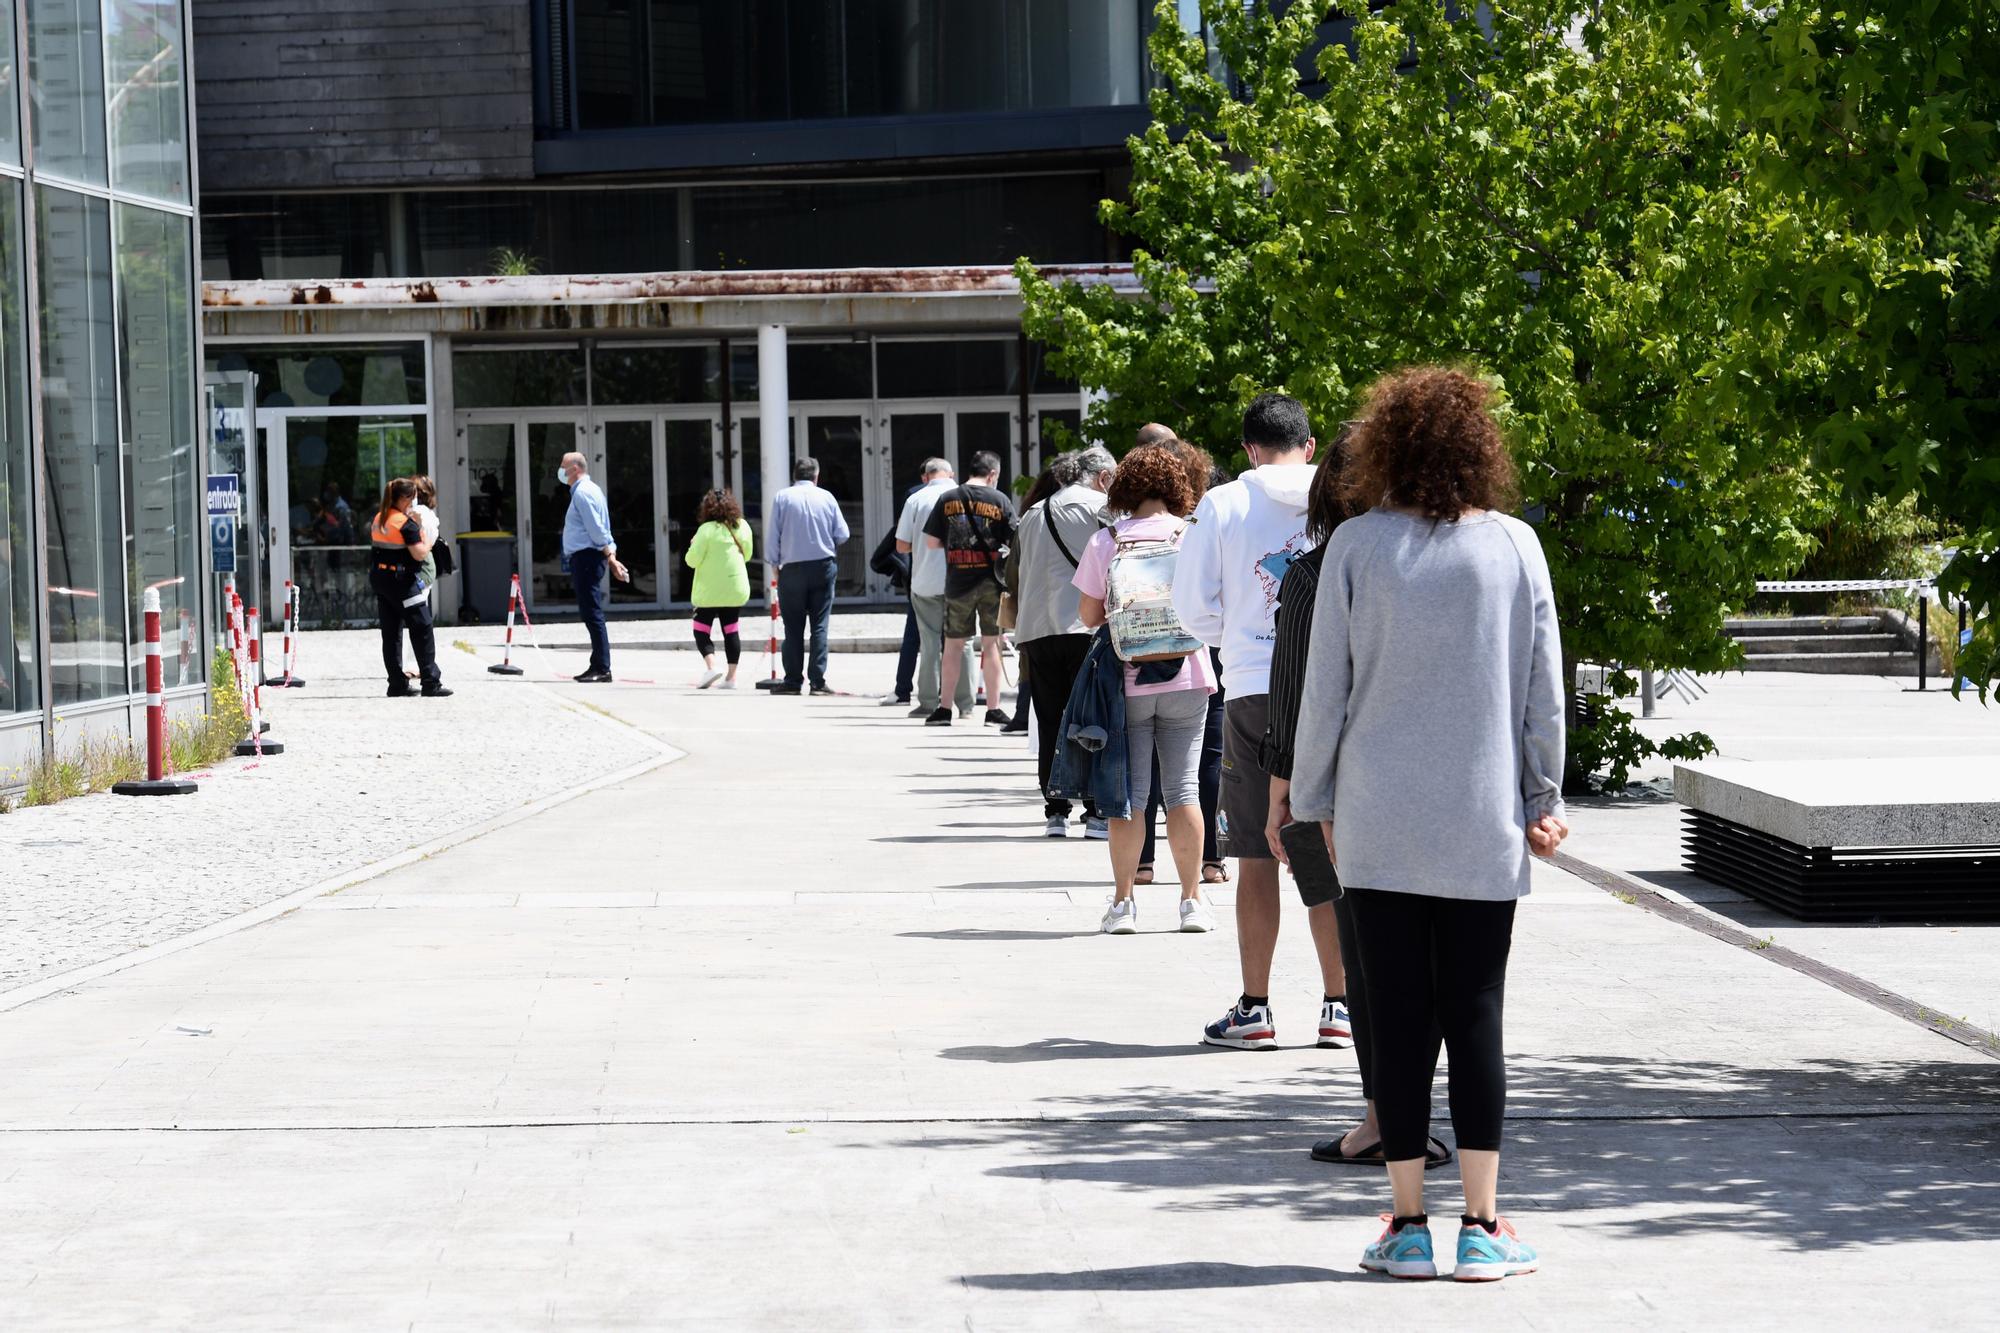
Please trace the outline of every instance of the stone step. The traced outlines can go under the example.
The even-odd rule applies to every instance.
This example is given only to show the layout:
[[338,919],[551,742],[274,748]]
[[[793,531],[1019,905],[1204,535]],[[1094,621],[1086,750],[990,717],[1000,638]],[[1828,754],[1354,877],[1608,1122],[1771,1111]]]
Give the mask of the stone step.
[[1748,656],[1757,656],[1779,653],[1825,653],[1894,652],[1902,646],[1898,635],[1885,633],[1812,634],[1743,636],[1739,640]]
[[1770,635],[1861,633],[1879,631],[1882,623],[1877,616],[1862,616],[1784,617],[1738,617],[1725,620],[1725,632],[1740,639]]
[[1914,677],[1918,672],[1914,653],[1905,651],[1892,652],[1839,652],[1759,653],[1746,656],[1741,669],[1754,672],[1798,672],[1818,674],[1852,674]]

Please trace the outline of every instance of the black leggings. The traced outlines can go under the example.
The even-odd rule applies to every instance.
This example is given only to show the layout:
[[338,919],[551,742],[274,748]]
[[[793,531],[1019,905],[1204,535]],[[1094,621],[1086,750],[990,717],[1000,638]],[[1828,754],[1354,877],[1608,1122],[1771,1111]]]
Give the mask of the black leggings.
[[441,672],[436,662],[433,612],[428,599],[404,607],[400,598],[377,593],[377,597],[383,661],[389,689],[400,693],[408,691],[408,682],[404,674],[402,634],[407,629],[418,668],[421,684],[426,689],[435,689],[441,682]]
[[741,646],[738,624],[742,608],[695,608],[693,615],[693,634],[697,649],[705,657],[713,656],[714,649],[711,628],[718,625],[722,628],[727,662],[733,666],[740,660]]
[[1350,887],[1347,891],[1361,960],[1372,1061],[1372,1091],[1381,1125],[1385,1158],[1392,1162],[1424,1157],[1430,1130],[1430,1101],[1441,1039],[1449,1055],[1449,1104],[1459,1150],[1499,1150],[1506,1102],[1502,1032],[1505,975],[1516,902],[1473,901]]

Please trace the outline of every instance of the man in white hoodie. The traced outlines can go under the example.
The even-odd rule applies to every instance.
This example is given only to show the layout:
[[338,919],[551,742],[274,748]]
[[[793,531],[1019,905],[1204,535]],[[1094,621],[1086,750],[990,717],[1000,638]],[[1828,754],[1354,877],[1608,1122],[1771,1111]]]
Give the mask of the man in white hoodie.
[[[1226,703],[1220,824],[1221,850],[1239,859],[1236,912],[1244,993],[1222,1018],[1204,1029],[1205,1044],[1261,1050],[1277,1044],[1268,987],[1280,921],[1280,872],[1264,835],[1269,809],[1269,775],[1261,766],[1278,591],[1292,560],[1306,549],[1306,498],[1315,474],[1315,442],[1302,404],[1283,394],[1263,394],[1245,412],[1242,443],[1254,468],[1237,481],[1209,490],[1183,540],[1174,577],[1173,602],[1180,621],[1198,639],[1220,649]],[[1308,912],[1324,980],[1318,1046],[1339,1049],[1352,1045],[1335,916],[1330,903]]]

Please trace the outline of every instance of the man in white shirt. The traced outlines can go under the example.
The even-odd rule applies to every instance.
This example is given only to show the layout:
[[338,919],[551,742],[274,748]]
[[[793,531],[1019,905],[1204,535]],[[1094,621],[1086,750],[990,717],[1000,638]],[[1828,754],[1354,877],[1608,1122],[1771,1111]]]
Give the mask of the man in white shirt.
[[[1303,405],[1283,394],[1263,394],[1245,412],[1242,441],[1253,468],[1240,479],[1207,492],[1183,540],[1172,589],[1175,612],[1191,635],[1220,650],[1226,694],[1220,825],[1221,850],[1239,860],[1236,906],[1243,993],[1222,1019],[1204,1028],[1204,1043],[1243,1049],[1269,1049],[1277,1044],[1268,991],[1280,919],[1279,868],[1264,834],[1270,808],[1269,775],[1262,767],[1278,589],[1292,560],[1306,549],[1306,497],[1317,470],[1312,465],[1315,447]],[[1324,984],[1317,1045],[1342,1049],[1352,1045],[1336,920],[1331,902],[1307,911]]]
[[[896,550],[911,557],[910,594],[919,629],[920,651],[916,685],[916,703],[908,716],[925,718],[940,706],[947,555],[942,549],[931,547],[924,539],[925,527],[937,503],[957,484],[952,464],[941,458],[930,458],[922,465],[923,486],[905,500],[896,529]],[[955,702],[959,716],[968,716],[974,707],[972,658],[969,643],[963,646],[963,665],[958,675]]]

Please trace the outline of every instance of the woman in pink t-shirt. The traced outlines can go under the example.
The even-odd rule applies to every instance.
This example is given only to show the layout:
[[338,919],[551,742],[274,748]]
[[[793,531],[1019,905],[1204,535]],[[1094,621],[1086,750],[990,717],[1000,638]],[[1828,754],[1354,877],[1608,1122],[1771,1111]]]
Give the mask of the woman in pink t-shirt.
[[[1125,664],[1127,772],[1132,817],[1110,821],[1114,896],[1100,926],[1105,934],[1130,934],[1136,931],[1135,879],[1144,838],[1144,816],[1150,798],[1154,756],[1158,755],[1168,839],[1182,887],[1178,929],[1191,932],[1212,931],[1215,919],[1199,888],[1203,827],[1199,801],[1199,767],[1209,696],[1215,688],[1206,651],[1195,651],[1178,664]],[[1123,459],[1107,494],[1106,510],[1130,515],[1092,538],[1085,548],[1073,580],[1081,595],[1080,619],[1093,629],[1105,623],[1108,573],[1120,540],[1138,539],[1177,541],[1201,495],[1200,470],[1188,467],[1186,446],[1175,442],[1138,447]]]

